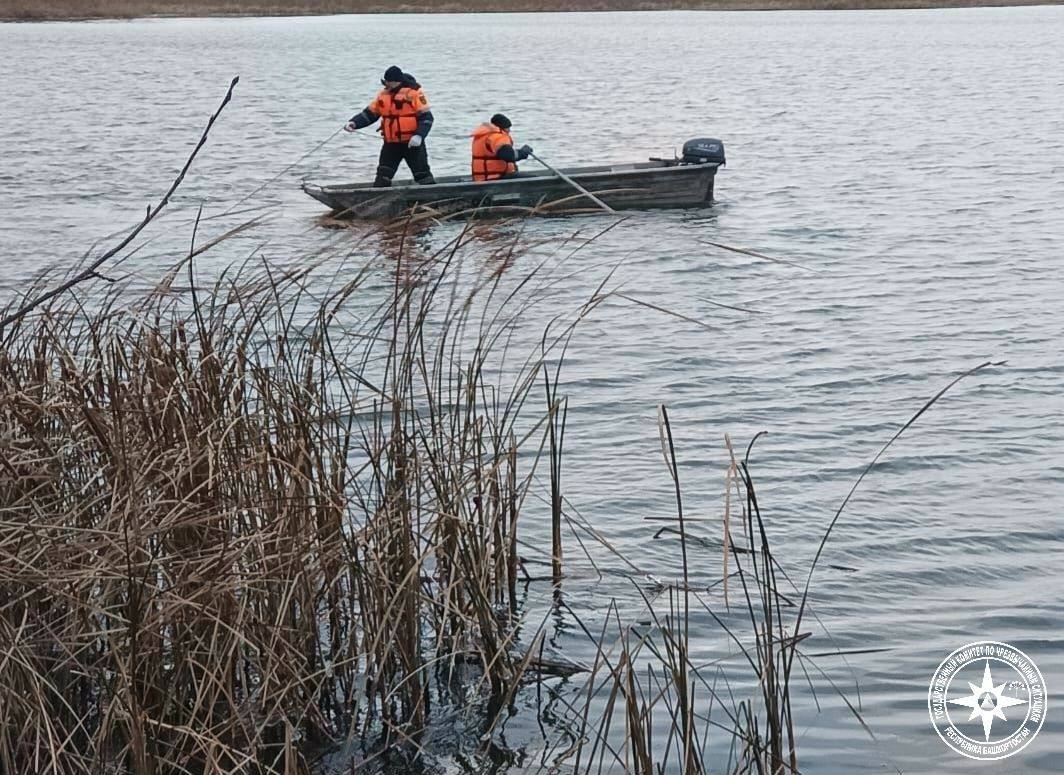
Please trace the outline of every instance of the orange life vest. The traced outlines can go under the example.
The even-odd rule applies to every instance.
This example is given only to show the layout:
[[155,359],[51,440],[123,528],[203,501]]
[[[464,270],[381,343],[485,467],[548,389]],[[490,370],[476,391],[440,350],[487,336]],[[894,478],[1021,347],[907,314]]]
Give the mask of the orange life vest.
[[386,89],[381,90],[369,108],[381,118],[381,131],[385,142],[394,143],[405,143],[416,133],[419,114],[429,110],[429,102],[421,89],[403,86],[394,93]]
[[498,179],[517,171],[517,164],[496,158],[496,153],[499,148],[506,145],[514,145],[509,132],[489,123],[484,123],[474,131],[472,145],[472,174],[474,181],[484,181]]

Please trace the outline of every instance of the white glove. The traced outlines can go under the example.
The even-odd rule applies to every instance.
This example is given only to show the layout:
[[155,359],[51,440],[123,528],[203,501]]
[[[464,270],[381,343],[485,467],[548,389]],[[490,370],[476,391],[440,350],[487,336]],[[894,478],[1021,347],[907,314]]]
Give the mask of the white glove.
[[357,131],[357,126],[356,128],[355,124],[353,120],[347,123],[343,128],[346,132],[353,132]]
[[408,147],[413,148],[417,148],[421,146],[423,142],[423,138],[419,135],[414,134],[409,140],[408,143]]

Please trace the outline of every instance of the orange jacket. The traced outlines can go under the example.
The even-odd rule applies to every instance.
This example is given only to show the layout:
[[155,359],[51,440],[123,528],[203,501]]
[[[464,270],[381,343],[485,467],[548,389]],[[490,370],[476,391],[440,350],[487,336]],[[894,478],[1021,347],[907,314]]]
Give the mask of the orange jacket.
[[381,118],[381,131],[385,142],[394,143],[406,143],[417,132],[419,115],[429,110],[429,102],[420,88],[404,86],[393,93],[386,89],[381,90],[368,109]]
[[496,158],[496,153],[500,147],[508,145],[512,146],[513,142],[510,133],[488,122],[479,126],[473,133],[472,148],[472,176],[475,181],[484,181],[498,179],[518,171],[515,163]]

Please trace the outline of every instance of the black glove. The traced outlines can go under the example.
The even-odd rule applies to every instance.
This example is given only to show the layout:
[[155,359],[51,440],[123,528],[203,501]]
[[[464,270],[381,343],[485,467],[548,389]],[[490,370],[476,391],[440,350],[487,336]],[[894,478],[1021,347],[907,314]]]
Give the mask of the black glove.
[[517,153],[517,158],[519,161],[528,158],[533,152],[533,148],[526,144],[519,149]]

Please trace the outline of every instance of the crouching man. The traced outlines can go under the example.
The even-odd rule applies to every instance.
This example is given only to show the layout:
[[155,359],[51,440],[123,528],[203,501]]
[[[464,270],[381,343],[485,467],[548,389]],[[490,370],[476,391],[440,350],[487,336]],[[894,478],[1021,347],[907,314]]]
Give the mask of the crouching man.
[[479,126],[473,133],[472,150],[472,176],[475,181],[485,181],[498,179],[514,175],[517,171],[517,162],[526,159],[534,150],[526,144],[516,151],[509,131],[513,123],[502,113],[491,116],[490,122]]

